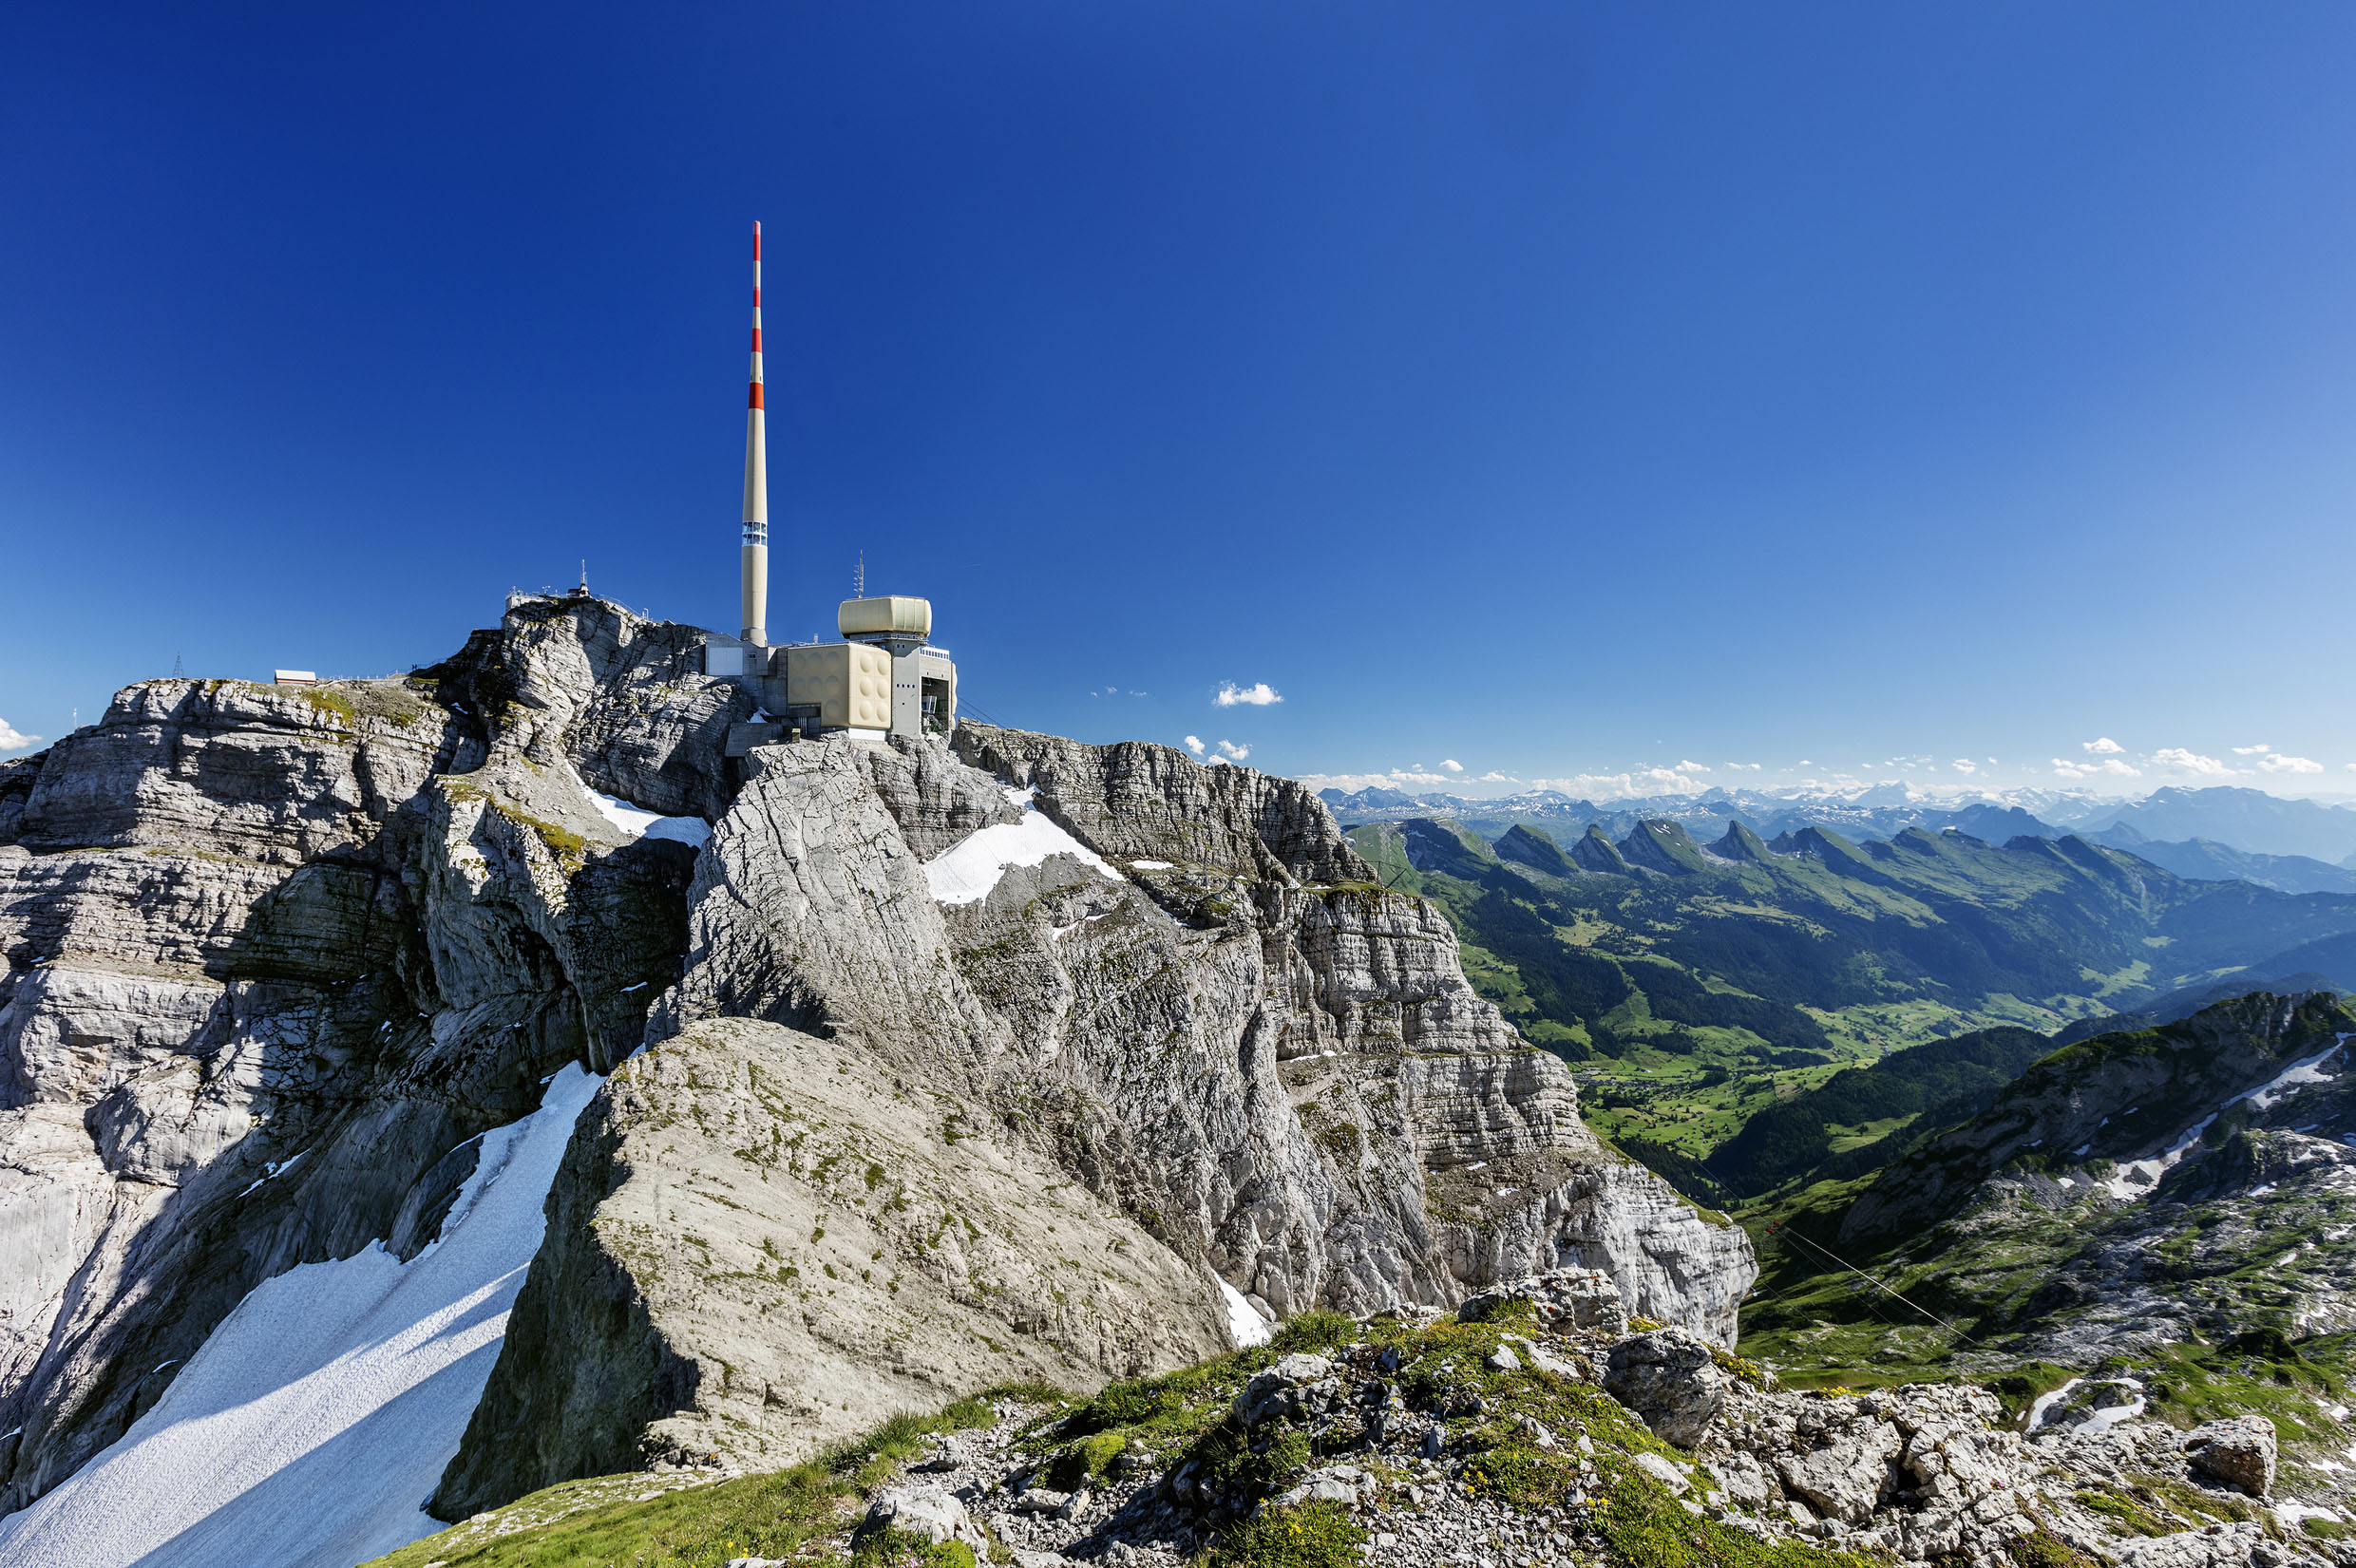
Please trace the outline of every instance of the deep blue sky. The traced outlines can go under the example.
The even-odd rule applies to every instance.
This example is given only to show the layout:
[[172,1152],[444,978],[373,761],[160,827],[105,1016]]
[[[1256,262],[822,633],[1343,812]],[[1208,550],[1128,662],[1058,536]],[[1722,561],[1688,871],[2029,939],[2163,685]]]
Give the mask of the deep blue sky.
[[[1226,739],[1282,773],[1611,776],[1690,762],[1697,784],[1866,773],[2056,783],[2053,759],[2138,769],[2074,782],[2129,789],[2198,777],[2189,752],[2273,788],[2356,788],[2346,587],[2356,558],[2356,10],[2341,5],[2037,5],[887,4],[741,7],[12,6],[0,12],[0,722],[48,737],[151,673],[382,672],[446,654],[517,585],[568,584],[583,556],[596,590],[673,618],[732,625],[750,222],[766,221],[774,630],[826,629],[861,550],[874,588],[929,595],[974,704],[999,720],[1092,738]],[[1216,707],[1221,683],[1269,683],[1282,703]]]

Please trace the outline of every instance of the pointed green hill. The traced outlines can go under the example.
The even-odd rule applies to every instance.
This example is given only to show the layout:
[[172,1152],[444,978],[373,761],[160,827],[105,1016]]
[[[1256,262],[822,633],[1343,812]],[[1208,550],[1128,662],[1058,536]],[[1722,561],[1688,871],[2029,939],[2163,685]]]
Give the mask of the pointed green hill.
[[1570,877],[1578,875],[1580,868],[1545,831],[1523,824],[1516,824],[1495,841],[1494,850],[1500,859],[1518,862],[1552,876]]
[[1632,869],[1619,848],[1598,825],[1591,824],[1569,851],[1569,858],[1582,868],[1593,872],[1631,877]]
[[1649,820],[1642,822],[1618,846],[1620,853],[1629,863],[1675,877],[1705,872],[1709,865],[1683,824],[1671,821]]

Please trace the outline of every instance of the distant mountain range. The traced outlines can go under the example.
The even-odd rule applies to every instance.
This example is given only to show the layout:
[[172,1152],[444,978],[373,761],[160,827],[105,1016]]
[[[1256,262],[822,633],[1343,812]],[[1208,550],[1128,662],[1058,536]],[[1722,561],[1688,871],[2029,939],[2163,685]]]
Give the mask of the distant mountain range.
[[1387,881],[1436,899],[1457,923],[1473,980],[1534,1037],[1573,1056],[1652,1059],[1662,1054],[1783,1067],[1790,1052],[1869,1053],[1963,1028],[2015,1024],[2049,1031],[2079,1016],[2118,1012],[2183,987],[2315,970],[2336,977],[2356,946],[2356,894],[2279,892],[2242,880],[2186,879],[2143,858],[2076,836],[2019,835],[2000,846],[1954,829],[1908,828],[1887,841],[1860,841],[1811,824],[1766,839],[1738,820],[1705,846],[1676,821],[1644,820],[1617,840],[1596,823],[1567,842],[1531,822],[1513,824],[1492,843],[1455,822],[1411,818],[1357,825],[1350,837]]
[[2093,831],[2127,829],[2148,841],[2205,840],[2254,854],[2310,858],[2345,866],[2356,860],[2356,810],[2306,800],[2277,797],[2248,787],[2218,786],[2195,789],[2168,786],[2083,823]]
[[2109,847],[2121,848],[2190,880],[2243,880],[2289,893],[2356,892],[2356,810],[2240,787],[2164,788],[2140,801],[2037,789],[1993,792],[1978,797],[1934,794],[1910,785],[1890,784],[1844,795],[1812,791],[1717,790],[1599,803],[1548,789],[1487,800],[1444,793],[1414,795],[1392,789],[1325,790],[1320,797],[1345,825],[1418,817],[1444,818],[1495,841],[1526,822],[1568,841],[1593,824],[1613,841],[1623,840],[1647,822],[1678,822],[1699,840],[1716,840],[1737,822],[1766,839],[1820,826],[1853,840],[1890,840],[1910,829],[1956,830],[1995,844],[2021,837],[2056,839],[2074,834]]

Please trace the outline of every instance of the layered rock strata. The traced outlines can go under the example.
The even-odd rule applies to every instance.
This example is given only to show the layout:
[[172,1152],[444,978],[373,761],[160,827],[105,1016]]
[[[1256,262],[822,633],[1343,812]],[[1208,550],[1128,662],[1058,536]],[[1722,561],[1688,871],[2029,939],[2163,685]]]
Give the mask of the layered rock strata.
[[703,747],[673,745],[702,715],[746,707],[732,688],[692,673],[694,646],[594,600],[533,603],[437,673],[298,689],[229,681],[154,680],[124,689],[102,720],[0,776],[0,1511],[40,1496],[123,1432],[251,1287],[298,1263],[345,1256],[382,1237],[406,1257],[429,1239],[472,1164],[471,1139],[535,1109],[543,1079],[570,1060],[605,1067],[638,1044],[646,1004],[678,973],[692,849],[627,837],[596,809],[553,734],[585,708],[596,743],[581,764],[641,798],[691,797]]
[[[436,1508],[460,1513],[569,1476],[694,1455],[747,1464],[800,1456],[884,1412],[1020,1376],[1080,1384],[1178,1365],[1229,1341],[1232,1315],[1449,1304],[1485,1284],[1561,1265],[1604,1270],[1635,1311],[1723,1341],[1753,1271],[1747,1243],[1586,1134],[1568,1074],[1470,992],[1439,915],[1374,884],[1319,801],[1296,784],[1140,744],[1100,747],[974,725],[943,744],[791,743],[728,761],[722,742],[751,698],[698,673],[700,635],[580,596],[522,599],[452,659],[408,677],[295,690],[184,680],[128,688],[102,722],[0,779],[0,1508],[38,1496],[121,1432],[247,1289],[282,1269],[386,1239],[406,1256],[434,1235],[481,1132],[528,1113],[546,1076],[570,1060],[614,1077],[581,1119],[498,1370]],[[1060,834],[1068,853],[1016,855],[982,897],[936,897],[934,861]],[[592,792],[712,825],[702,849],[620,828]]]

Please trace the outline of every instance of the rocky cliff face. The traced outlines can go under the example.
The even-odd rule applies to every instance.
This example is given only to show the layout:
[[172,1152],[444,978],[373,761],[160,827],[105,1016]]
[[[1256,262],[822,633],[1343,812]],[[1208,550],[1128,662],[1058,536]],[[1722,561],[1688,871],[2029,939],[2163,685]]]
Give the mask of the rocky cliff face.
[[[0,1508],[40,1495],[121,1432],[244,1292],[283,1268],[389,1237],[396,1252],[424,1245],[471,1165],[468,1139],[530,1111],[542,1079],[569,1060],[615,1076],[580,1122],[502,1357],[437,1508],[460,1513],[558,1479],[694,1453],[747,1463],[800,1455],[884,1411],[1021,1375],[1081,1384],[1189,1361],[1267,1313],[1452,1302],[1481,1284],[1568,1263],[1609,1271],[1635,1310],[1723,1340],[1752,1272],[1748,1246],[1586,1134],[1568,1078],[1465,986],[1449,928],[1427,905],[1376,887],[1318,801],[1295,784],[1139,744],[1099,747],[973,725],[948,746],[792,744],[728,762],[720,742],[751,699],[697,672],[700,634],[582,597],[523,600],[450,661],[405,679],[303,689],[162,681],[126,689],[104,721],[0,778]],[[702,847],[618,828],[590,791],[712,826]]]
[[542,1079],[570,1060],[606,1067],[637,1045],[646,1001],[677,974],[693,851],[682,843],[627,838],[598,812],[552,740],[561,714],[585,711],[604,749],[582,759],[611,784],[662,800],[665,782],[696,776],[663,747],[697,716],[742,705],[731,689],[689,673],[693,646],[587,600],[566,610],[531,606],[436,674],[294,690],[226,681],[155,681],[125,689],[102,720],[0,778],[0,1510],[41,1495],[122,1432],[251,1287],[297,1263],[348,1256],[379,1237],[407,1256],[429,1239],[472,1162],[469,1140],[534,1109]]

